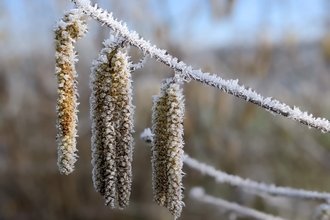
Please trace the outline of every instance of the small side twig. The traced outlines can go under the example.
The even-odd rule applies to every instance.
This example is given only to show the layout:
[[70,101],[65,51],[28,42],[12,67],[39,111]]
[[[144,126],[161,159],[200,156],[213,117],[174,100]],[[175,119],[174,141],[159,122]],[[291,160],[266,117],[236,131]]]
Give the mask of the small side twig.
[[261,183],[247,179],[244,179],[238,176],[231,175],[216,169],[213,167],[200,162],[192,158],[187,155],[184,155],[184,163],[190,167],[201,172],[201,173],[215,178],[216,181],[222,183],[227,183],[231,185],[241,187],[249,190],[249,192],[256,193],[264,192],[275,196],[281,196],[294,198],[303,199],[317,200],[322,202],[329,203],[330,201],[330,194],[324,192],[322,193],[314,191],[310,191],[299,189],[295,189],[288,187],[278,187],[273,184],[269,185],[264,183]]
[[227,201],[220,198],[216,198],[212,196],[205,194],[204,189],[200,187],[195,187],[191,189],[190,193],[190,197],[196,200],[213,205],[219,206],[223,209],[234,212],[239,215],[241,216],[248,217],[255,219],[264,220],[285,220],[282,218],[278,217],[258,211],[254,209],[242,206],[236,203],[230,202]]
[[133,65],[133,62],[130,66],[130,71],[133,72],[137,70],[138,69],[142,68],[145,64],[148,58],[148,55],[143,55],[145,56],[141,59],[140,59],[138,63],[134,63]]

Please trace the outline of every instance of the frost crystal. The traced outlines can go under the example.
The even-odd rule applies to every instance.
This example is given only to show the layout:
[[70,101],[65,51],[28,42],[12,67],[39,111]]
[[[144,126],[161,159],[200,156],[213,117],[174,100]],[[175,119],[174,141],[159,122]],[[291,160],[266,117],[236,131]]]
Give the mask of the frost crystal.
[[153,136],[154,136],[151,131],[150,128],[147,128],[141,133],[140,138],[147,143],[151,143],[153,140]]

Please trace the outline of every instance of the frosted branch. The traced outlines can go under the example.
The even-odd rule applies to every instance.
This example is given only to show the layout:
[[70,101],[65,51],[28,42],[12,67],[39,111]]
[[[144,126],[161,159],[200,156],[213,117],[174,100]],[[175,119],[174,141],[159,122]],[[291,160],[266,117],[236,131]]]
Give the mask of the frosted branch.
[[262,192],[270,194],[276,196],[281,196],[302,199],[318,200],[322,202],[330,202],[330,194],[324,192],[322,193],[314,191],[308,191],[300,189],[295,189],[288,187],[278,187],[273,184],[268,185],[268,184],[256,182],[248,179],[244,179],[240,177],[228,174],[224,172],[217,170],[211,166],[207,165],[196,160],[192,158],[187,155],[184,155],[184,163],[190,167],[201,172],[203,174],[208,175],[215,178],[216,181],[222,183],[227,183],[231,185],[244,188],[250,191],[258,193]]
[[137,70],[138,69],[142,68],[145,64],[148,58],[148,55],[146,55],[141,59],[140,59],[138,63],[133,64],[133,62],[130,66],[130,71],[133,72]]
[[254,209],[242,206],[236,203],[229,202],[220,198],[216,198],[212,196],[205,194],[204,189],[200,187],[195,187],[191,189],[190,193],[190,197],[199,201],[210,204],[214,205],[219,206],[223,209],[234,212],[239,215],[245,217],[247,217],[262,220],[284,220],[283,218],[272,216],[272,215],[261,212]]
[[[249,192],[256,193],[267,193],[274,196],[281,196],[295,198],[300,199],[304,199],[317,200],[322,202],[329,203],[330,201],[330,194],[324,192],[322,193],[314,191],[310,191],[299,189],[293,189],[289,187],[279,187],[272,184],[268,185],[268,184],[258,182],[247,179],[244,179],[238,176],[231,175],[216,169],[213,167],[206,164],[200,162],[190,157],[186,154],[184,154],[183,160],[185,164],[194,169],[201,172],[202,174],[214,177],[217,182],[222,183],[227,183],[234,186],[241,187],[249,190]],[[148,127],[141,135],[141,139],[147,143],[153,140],[153,136],[154,136]]]
[[286,117],[322,131],[323,132],[330,133],[330,122],[324,118],[316,118],[306,112],[302,112],[296,107],[291,108],[291,107],[276,100],[271,98],[264,98],[259,94],[238,84],[238,80],[225,80],[215,75],[211,75],[208,73],[204,73],[200,70],[194,70],[191,66],[187,66],[183,61],[178,62],[178,59],[170,55],[164,50],[159,49],[140,37],[136,32],[130,32],[126,24],[118,21],[112,17],[112,13],[109,13],[100,8],[94,7],[91,6],[89,1],[85,0],[72,0],[78,8],[82,9],[83,12],[99,22],[103,25],[105,25],[115,31],[124,38],[126,39],[128,43],[140,49],[144,54],[148,54],[152,57],[168,66],[184,75],[183,78],[188,78],[216,88],[227,93],[240,98],[263,108],[272,113]]

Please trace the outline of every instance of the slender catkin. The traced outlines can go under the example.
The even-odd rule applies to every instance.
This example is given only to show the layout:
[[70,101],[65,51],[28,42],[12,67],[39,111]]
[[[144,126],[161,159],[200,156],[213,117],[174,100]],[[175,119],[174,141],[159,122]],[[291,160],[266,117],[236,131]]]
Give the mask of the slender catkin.
[[157,96],[154,96],[153,102],[152,115],[152,132],[154,136],[152,143],[152,181],[154,197],[154,201],[158,203],[159,205],[167,207],[167,196],[168,180],[166,175],[167,167],[167,145],[166,147],[168,133],[167,128],[167,114],[169,106],[166,105],[167,103],[168,94],[166,92],[169,83],[164,83],[161,88],[161,94]]
[[77,124],[78,120],[77,113],[78,112],[77,108],[78,104],[77,99],[77,83],[76,79],[77,75],[74,64],[77,60],[73,48],[73,44],[87,32],[87,25],[85,20],[83,19],[84,15],[79,9],[73,9],[63,15],[65,16],[59,21],[57,23],[54,29],[55,33],[55,43],[56,51],[55,56],[56,60],[55,73],[58,83],[58,94],[56,112],[57,110],[57,122],[56,126],[58,131],[56,139],[58,144],[58,166],[61,174],[70,174],[74,169],[74,164],[77,160],[76,149]]
[[182,91],[177,83],[171,83],[167,90],[168,97],[167,101],[167,105],[170,107],[167,113],[167,129],[168,133],[167,146],[167,155],[168,159],[167,168],[167,175],[169,184],[168,187],[168,208],[173,215],[177,218],[179,217],[182,211],[183,202],[182,201],[183,197],[182,193],[183,187],[182,182],[182,178],[184,174],[182,171],[183,165],[183,149],[184,145],[183,136],[184,103],[184,98],[182,94]]
[[116,103],[116,107],[119,111],[118,120],[117,138],[116,153],[116,159],[118,200],[118,204],[119,208],[123,208],[128,206],[131,188],[132,176],[132,167],[133,139],[132,133],[134,132],[133,127],[133,119],[134,107],[132,104],[132,96],[131,75],[129,69],[128,57],[125,50],[118,50],[113,57],[111,61],[111,66],[113,66],[113,70],[114,88],[113,93],[117,93],[118,99]]
[[153,180],[154,200],[159,204],[168,208],[175,218],[179,217],[181,213],[183,204],[182,200],[183,198],[182,191],[183,187],[182,182],[183,171],[182,173],[183,161],[183,148],[184,144],[183,139],[184,98],[178,83],[175,83],[172,79],[168,79],[161,87],[161,95],[154,97],[153,115],[152,116],[153,128],[152,126],[154,137],[152,143],[152,158]]
[[131,75],[129,71],[129,63],[126,48],[120,46],[121,43],[112,38],[104,42],[104,47],[101,51],[99,57],[93,63],[91,78],[91,86],[92,92],[90,100],[91,108],[92,132],[92,158],[93,172],[92,170],[94,188],[105,198],[105,204],[114,207],[125,208],[129,203],[130,191],[131,187],[132,171],[131,162],[132,164],[133,139],[132,135],[133,129],[133,118],[134,108],[132,101]]
[[90,101],[92,128],[92,136],[91,140],[92,152],[92,162],[93,168],[92,172],[93,184],[96,191],[106,198],[106,203],[115,208],[116,194],[116,167],[115,162],[116,130],[116,121],[118,117],[118,113],[115,110],[116,97],[113,97],[111,93],[112,82],[111,75],[111,69],[109,64],[114,52],[105,47],[101,52],[98,58],[93,63],[90,86],[92,90]]

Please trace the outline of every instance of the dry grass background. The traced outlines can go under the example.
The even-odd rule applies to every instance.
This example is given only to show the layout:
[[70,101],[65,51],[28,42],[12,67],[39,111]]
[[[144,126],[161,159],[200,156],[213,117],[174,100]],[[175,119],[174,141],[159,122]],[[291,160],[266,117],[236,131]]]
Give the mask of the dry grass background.
[[[36,46],[26,52],[11,53],[9,48],[1,51],[0,64],[0,219],[157,219],[162,220],[173,219],[169,212],[152,201],[150,150],[139,138],[140,132],[151,125],[152,96],[159,93],[161,79],[172,74],[171,70],[163,65],[152,60],[143,68],[133,74],[134,96],[133,102],[136,106],[135,123],[135,147],[133,163],[133,182],[130,206],[123,211],[110,209],[104,206],[102,197],[94,191],[91,176],[91,164],[89,104],[90,89],[88,85],[91,61],[96,58],[101,45],[101,41],[107,37],[109,30],[97,28],[91,21],[90,34],[78,43],[79,61],[77,65],[80,97],[79,116],[78,160],[75,172],[68,176],[60,175],[56,163],[57,159],[56,132],[55,126],[56,80],[54,74],[54,49],[49,46],[44,48]],[[186,97],[185,136],[185,150],[189,155],[226,172],[264,182],[305,189],[330,192],[330,153],[330,136],[297,123],[271,114],[251,104],[195,82],[184,85],[184,93]],[[205,51],[195,51],[175,42],[171,36],[171,22],[163,23],[156,21],[148,24],[141,22],[154,17],[152,13],[142,13],[141,9],[148,1],[139,1],[139,7],[132,1],[132,7],[126,8],[124,3],[110,4],[117,18],[129,20],[142,35],[149,36],[154,43],[185,62],[206,71],[216,73],[225,78],[239,78],[241,83],[254,89],[265,96],[271,96],[287,104],[298,106],[303,110],[307,110],[317,116],[330,118],[329,89],[330,81],[329,34],[319,41],[301,45],[292,34],[281,44],[273,45],[267,36],[262,34],[254,47],[234,46],[219,50]],[[315,210],[317,203],[265,196],[254,196],[234,187],[214,183],[213,179],[206,177],[195,171],[185,167],[186,177],[184,178],[186,206],[180,219],[228,219],[228,213],[223,213],[216,207],[202,204],[189,198],[188,193],[190,188],[200,184],[206,188],[206,192],[251,207],[291,219],[309,219]],[[57,1],[55,14],[69,8],[67,1]],[[215,11],[213,15],[218,19],[230,12],[232,5],[225,10]],[[2,48],[10,38],[10,31],[3,29],[1,36],[7,36],[2,41]],[[133,48],[131,53],[134,60],[138,60],[139,53]],[[34,11],[35,3],[28,12]],[[105,8],[110,5],[103,3]],[[50,45],[53,39],[48,39]]]

